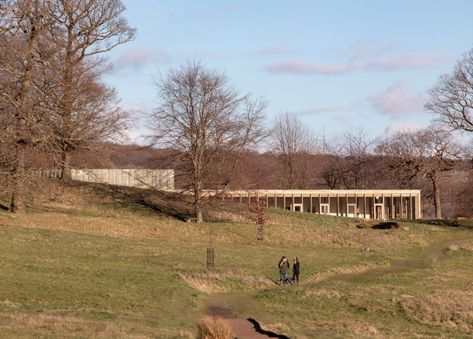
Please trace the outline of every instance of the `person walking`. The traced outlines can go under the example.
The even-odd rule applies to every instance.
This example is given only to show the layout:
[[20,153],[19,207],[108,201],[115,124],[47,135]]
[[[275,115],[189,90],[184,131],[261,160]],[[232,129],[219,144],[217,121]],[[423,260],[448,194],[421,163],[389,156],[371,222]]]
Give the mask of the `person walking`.
[[281,283],[285,283],[287,279],[287,271],[289,270],[290,266],[289,260],[284,256],[282,256],[280,260],[278,265],[280,277],[280,281]]
[[293,280],[298,286],[299,282],[300,266],[300,263],[298,257],[294,257],[293,270]]

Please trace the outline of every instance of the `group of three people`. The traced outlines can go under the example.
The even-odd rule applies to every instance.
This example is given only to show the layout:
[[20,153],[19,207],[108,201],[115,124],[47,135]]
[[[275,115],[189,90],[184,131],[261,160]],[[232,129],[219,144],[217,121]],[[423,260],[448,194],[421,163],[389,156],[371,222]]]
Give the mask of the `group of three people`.
[[280,282],[284,284],[291,284],[296,283],[297,285],[299,284],[300,264],[298,257],[294,257],[294,260],[292,270],[292,278],[287,274],[290,269],[290,264],[288,259],[284,256],[283,255],[278,264],[279,271],[280,277]]

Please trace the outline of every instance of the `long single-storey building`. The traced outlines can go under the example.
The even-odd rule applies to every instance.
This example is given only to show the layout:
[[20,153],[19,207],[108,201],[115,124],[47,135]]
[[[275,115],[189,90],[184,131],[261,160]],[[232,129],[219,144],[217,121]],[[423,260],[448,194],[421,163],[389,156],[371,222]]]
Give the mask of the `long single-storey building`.
[[358,190],[237,190],[225,192],[224,198],[243,203],[247,203],[255,199],[259,199],[264,201],[267,207],[279,208],[293,211],[359,218],[384,220],[387,219],[419,219],[422,217],[421,208],[421,190]]

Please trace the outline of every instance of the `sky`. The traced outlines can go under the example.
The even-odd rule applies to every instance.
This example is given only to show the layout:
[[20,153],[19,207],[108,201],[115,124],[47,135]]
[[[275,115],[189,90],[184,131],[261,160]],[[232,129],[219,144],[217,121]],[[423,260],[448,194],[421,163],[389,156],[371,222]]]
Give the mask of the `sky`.
[[428,89],[434,86],[440,74],[451,71],[464,52],[473,48],[473,25],[471,19],[473,1],[469,0],[277,0],[232,1],[228,0],[123,0],[127,9],[124,14],[130,25],[137,28],[136,39],[113,50],[109,55],[113,70],[104,80],[117,89],[123,107],[136,117],[130,136],[132,142],[143,143],[141,135],[146,134],[149,121],[143,117],[159,104],[154,81],[170,69],[191,61],[198,61],[210,68],[226,74],[235,88],[241,93],[263,98],[269,103],[266,111],[268,128],[278,114],[289,112],[295,115],[319,136],[335,137],[345,132],[362,128],[372,137],[391,134],[400,129],[413,129],[427,126],[435,116],[423,109],[428,97]]

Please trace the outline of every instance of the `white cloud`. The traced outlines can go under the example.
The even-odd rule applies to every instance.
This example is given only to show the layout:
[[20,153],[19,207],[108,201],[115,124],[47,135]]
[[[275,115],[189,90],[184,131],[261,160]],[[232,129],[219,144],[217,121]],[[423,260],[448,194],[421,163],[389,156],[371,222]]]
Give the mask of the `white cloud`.
[[324,64],[301,60],[289,60],[268,64],[262,68],[269,73],[276,74],[312,75],[337,75],[350,73],[356,71],[390,71],[406,69],[420,69],[434,66],[445,60],[443,55],[436,53],[431,53],[417,52],[393,57],[379,58],[362,62],[353,62],[334,64]]
[[170,58],[167,52],[163,50],[155,48],[151,49],[145,48],[134,48],[132,49],[128,49],[124,51],[119,55],[117,59],[113,61],[113,67],[114,71],[118,71],[126,69],[130,69],[134,71],[138,71],[143,68],[151,64],[165,63],[169,62]]
[[417,112],[423,112],[423,107],[426,100],[425,95],[418,92],[407,82],[397,81],[383,91],[368,98],[368,101],[377,112],[395,117],[405,114]]

